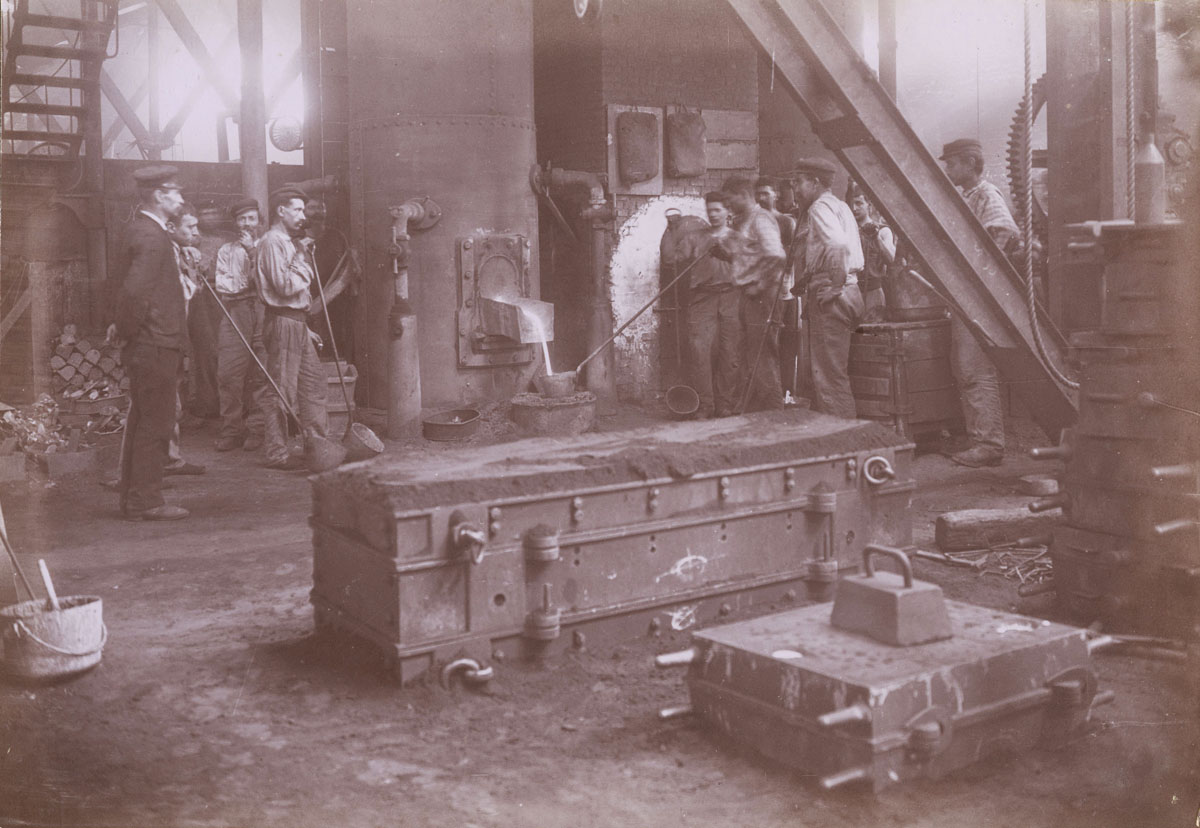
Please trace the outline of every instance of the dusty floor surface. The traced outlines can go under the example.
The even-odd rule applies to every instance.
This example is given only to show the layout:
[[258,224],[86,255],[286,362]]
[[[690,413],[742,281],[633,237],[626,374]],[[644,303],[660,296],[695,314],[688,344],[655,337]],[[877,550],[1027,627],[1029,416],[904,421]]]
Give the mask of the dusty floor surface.
[[[938,781],[921,781],[874,795],[850,791],[819,794],[810,780],[722,743],[692,720],[658,721],[658,708],[687,700],[681,672],[654,672],[651,656],[686,645],[684,637],[640,640],[615,651],[585,651],[542,665],[504,663],[485,693],[420,685],[400,690],[368,649],[314,637],[308,595],[311,580],[310,489],[304,476],[261,469],[244,453],[215,454],[210,432],[185,434],[185,453],[209,467],[204,477],[177,478],[168,498],[193,510],[194,518],[175,524],[130,524],[116,519],[116,497],[91,478],[0,490],[12,537],[28,569],[45,557],[63,594],[100,594],[111,638],[99,668],[54,687],[0,685],[0,825],[137,826],[744,826],[1178,826],[1200,825],[1200,737],[1196,695],[1181,664],[1113,655],[1096,657],[1102,685],[1117,691],[1116,703],[1100,708],[1090,730],[1063,750],[994,758]],[[1015,481],[1038,467],[1018,454],[1020,439],[1003,467],[981,471],[959,469],[937,454],[919,456],[914,521],[918,544],[930,549],[934,515],[951,508],[1024,503]],[[941,583],[950,598],[1053,617],[1048,598],[1018,599],[1012,582],[918,561],[917,576]],[[648,416],[629,412],[602,422],[606,428],[644,424]],[[490,428],[479,439],[506,438],[505,428]]]

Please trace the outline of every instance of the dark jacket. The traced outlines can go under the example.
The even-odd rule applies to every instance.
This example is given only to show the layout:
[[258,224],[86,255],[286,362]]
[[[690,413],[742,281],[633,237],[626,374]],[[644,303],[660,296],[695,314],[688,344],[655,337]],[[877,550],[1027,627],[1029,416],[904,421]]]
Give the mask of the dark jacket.
[[130,342],[182,350],[186,347],[187,335],[186,309],[178,265],[171,240],[166,232],[154,220],[139,212],[131,223],[121,248],[117,271],[118,283],[114,301],[113,318],[119,335]]

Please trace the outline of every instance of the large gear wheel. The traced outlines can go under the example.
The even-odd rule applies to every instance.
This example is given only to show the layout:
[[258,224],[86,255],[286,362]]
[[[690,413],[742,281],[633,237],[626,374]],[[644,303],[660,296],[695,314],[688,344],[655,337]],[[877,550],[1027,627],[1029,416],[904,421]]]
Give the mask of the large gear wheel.
[[[1015,210],[1019,211],[1026,188],[1034,184],[1026,181],[1024,167],[1025,147],[1024,134],[1025,101],[1023,99],[1018,105],[1010,130],[1007,151],[1008,178]],[[1033,220],[1035,232],[1045,245],[1046,241],[1048,218],[1045,205],[1039,202],[1035,186],[1033,202]],[[1035,121],[1046,102],[1047,75],[1043,74],[1032,85],[1031,104],[1034,111],[1031,121]],[[1040,151],[1035,147],[1033,155],[1033,165],[1035,169],[1047,167],[1046,151]]]

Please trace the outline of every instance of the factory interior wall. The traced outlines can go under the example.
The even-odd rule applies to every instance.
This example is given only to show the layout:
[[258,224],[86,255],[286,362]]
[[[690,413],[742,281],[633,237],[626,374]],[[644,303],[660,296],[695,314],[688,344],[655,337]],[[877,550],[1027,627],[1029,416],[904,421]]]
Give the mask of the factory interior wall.
[[[702,195],[734,173],[753,175],[758,166],[758,97],[755,47],[724,3],[717,0],[608,0],[600,10],[575,21],[567,4],[541,3],[535,7],[535,99],[540,161],[570,168],[608,172],[616,215],[610,239],[609,275],[615,328],[655,294],[659,284],[658,247],[666,222],[663,210],[673,206],[698,215],[703,213]],[[660,177],[650,186],[624,187],[608,164],[609,106],[655,109],[661,123],[670,107],[701,109],[706,125],[706,173],[695,177],[673,178],[663,172],[660,154]],[[591,297],[588,226],[574,222],[579,244],[572,245],[561,230],[543,234],[543,297],[556,304],[556,360],[568,365],[584,357],[585,332]],[[617,390],[622,399],[651,399],[659,388],[657,316],[648,311],[615,342]],[[550,226],[543,209],[543,227]]]

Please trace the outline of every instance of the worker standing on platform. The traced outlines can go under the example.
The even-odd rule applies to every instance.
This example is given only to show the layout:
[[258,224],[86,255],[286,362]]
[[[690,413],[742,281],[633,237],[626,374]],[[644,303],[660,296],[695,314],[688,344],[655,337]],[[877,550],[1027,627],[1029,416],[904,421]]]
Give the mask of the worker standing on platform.
[[847,199],[858,225],[864,257],[864,266],[860,288],[864,303],[863,322],[877,322],[883,319],[885,306],[884,291],[884,281],[890,277],[889,272],[896,262],[897,254],[897,244],[895,234],[875,210],[857,184],[851,182],[847,192]]
[[229,211],[238,232],[238,238],[222,246],[217,253],[215,267],[215,288],[230,316],[221,318],[218,331],[218,385],[220,400],[221,424],[216,446],[218,451],[229,451],[240,447],[247,451],[257,451],[263,444],[265,379],[239,336],[240,331],[265,366],[267,360],[263,339],[264,308],[256,289],[255,269],[257,264],[256,253],[260,224],[259,204],[255,199],[243,198],[232,205]]
[[797,218],[779,209],[779,188],[775,179],[763,176],[758,179],[755,186],[755,196],[757,204],[774,216],[779,226],[781,239],[786,255],[783,273],[783,296],[775,315],[781,324],[779,339],[779,361],[782,387],[793,394],[797,393],[797,362],[799,355],[799,302],[792,292],[794,285],[794,255]]
[[753,181],[736,176],[725,180],[722,191],[732,215],[732,224],[736,234],[732,250],[732,280],[741,291],[740,318],[742,327],[741,372],[748,385],[742,396],[747,400],[746,411],[783,409],[783,392],[780,381],[777,325],[780,311],[783,273],[786,256],[776,218],[755,202]]
[[[274,223],[259,242],[257,250],[257,290],[264,304],[264,334],[268,371],[299,417],[301,430],[324,438],[327,430],[326,379],[314,345],[315,336],[305,324],[310,303],[310,287],[316,274],[312,253],[313,240],[305,236],[305,194],[296,188],[285,188],[271,195],[270,208]],[[269,468],[294,470],[306,468],[303,455],[289,455],[286,405],[275,395],[264,395],[266,461]]]
[[725,203],[725,196],[717,191],[705,195],[708,223],[685,234],[676,247],[674,259],[677,268],[692,266],[689,276],[684,369],[685,381],[697,391],[700,403],[699,414],[701,418],[729,416],[736,413],[739,360],[742,335],[740,319],[740,294],[733,282],[731,268],[733,233],[729,225],[730,213]]
[[808,326],[813,388],[813,410],[848,419],[856,418],[856,409],[848,374],[850,340],[864,313],[864,305],[858,282],[864,263],[858,225],[848,205],[831,193],[831,188],[836,169],[833,163],[819,158],[799,160],[794,172],[799,203],[808,211],[802,234],[805,239],[802,261],[798,262],[797,292],[804,290],[804,313]]
[[[951,368],[959,390],[966,430],[971,445],[965,450],[950,456],[955,463],[970,467],[996,466],[1002,462],[1005,443],[1004,427],[998,376],[996,369],[966,325],[956,313],[951,318]],[[948,178],[960,189],[969,207],[1002,251],[1010,256],[1019,242],[1020,233],[1003,195],[996,186],[983,179],[984,164],[981,143],[974,139],[959,139],[945,145],[941,156]]]
[[163,473],[176,413],[177,387],[187,334],[186,308],[178,263],[166,224],[177,217],[184,203],[175,166],[156,165],[138,169],[134,174],[141,203],[121,252],[117,274],[119,285],[114,304],[112,334],[126,341],[121,357],[130,378],[130,406],[122,449],[120,503],[122,516],[130,520],[172,520],[186,518],[190,512],[181,507],[165,504],[161,494]]

